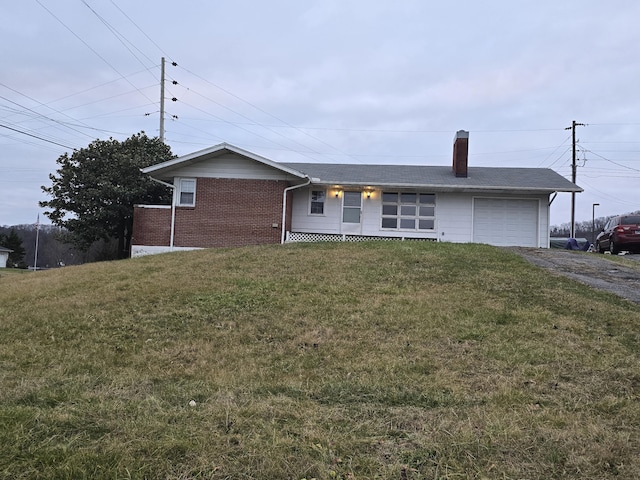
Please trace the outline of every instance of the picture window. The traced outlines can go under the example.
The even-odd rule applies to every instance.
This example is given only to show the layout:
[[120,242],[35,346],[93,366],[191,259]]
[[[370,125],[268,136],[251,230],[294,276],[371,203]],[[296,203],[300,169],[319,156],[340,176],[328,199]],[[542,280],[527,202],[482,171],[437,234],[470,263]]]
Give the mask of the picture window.
[[381,227],[384,229],[407,230],[435,230],[435,218],[436,194],[409,192],[383,192],[382,197],[382,212]]

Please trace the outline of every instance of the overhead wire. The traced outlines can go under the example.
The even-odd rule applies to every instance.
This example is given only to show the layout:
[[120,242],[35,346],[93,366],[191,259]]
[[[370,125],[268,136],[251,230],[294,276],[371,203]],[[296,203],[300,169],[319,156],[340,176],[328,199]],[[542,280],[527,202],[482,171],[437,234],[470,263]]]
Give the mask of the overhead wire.
[[116,4],[114,0],[111,0],[111,2],[121,14],[143,34],[158,50],[160,52],[167,58],[171,59],[171,57],[165,53],[161,47],[148,35],[146,33],[142,28],[140,28],[138,24],[132,19]]
[[[307,126],[296,126],[271,113],[255,104],[187,68],[180,66],[187,73],[205,82],[213,87],[277,121],[280,125],[270,125],[254,121],[252,118],[230,107],[199,92],[189,88],[186,89],[251,122],[250,125],[256,125],[292,142],[305,149],[307,154],[326,155],[336,155],[327,152],[323,153],[288,136],[276,131],[277,128],[291,128],[345,156],[358,160],[362,157],[385,156],[383,155],[361,155],[345,152],[331,144],[307,132],[309,130],[343,131],[379,133],[450,133],[449,130],[405,129],[358,129]],[[110,23],[94,8],[89,5],[85,0],[80,0],[91,11],[145,69],[144,71],[151,71],[141,57],[150,62],[154,61]],[[39,0],[35,1],[66,28],[88,48],[114,70],[122,78],[127,80],[137,92],[143,94],[150,104],[158,104],[151,99],[123,75],[110,63],[78,35]],[[186,106],[195,109],[221,121],[274,144],[288,151],[300,153],[300,149],[293,149],[271,139],[248,128],[241,128],[239,122],[232,122],[223,118],[204,111],[186,102],[180,102]],[[167,57],[172,58],[165,53],[161,46],[148,35],[114,0],[110,3],[148,40]],[[552,131],[558,130],[554,128],[540,128],[538,129],[481,129],[473,131],[481,133]],[[541,162],[545,163],[563,145],[561,144]],[[391,157],[411,157],[420,158],[424,155],[409,156],[387,155]],[[487,152],[482,155],[496,154],[496,152]],[[560,159],[556,159],[551,165],[555,165]],[[596,125],[609,125],[607,124],[592,124]],[[135,54],[134,49],[140,54]]]
[[338,148],[319,138],[306,132],[303,128],[295,126],[276,116],[241,97],[231,92],[184,67],[181,67],[187,72],[212,86],[250,106],[260,112],[276,120],[282,124],[288,127],[296,130],[312,139],[321,143],[335,150],[341,154],[353,158],[352,156],[344,152]]
[[[112,134],[125,135],[128,133],[111,130],[96,128],[83,121],[98,117],[104,115],[96,115],[80,120],[70,115],[66,112],[122,96],[128,95],[139,90],[137,88],[119,94],[78,105],[62,110],[53,107],[50,105],[65,99],[85,93],[121,80],[121,77],[94,87],[62,97],[47,103],[44,103],[9,86],[1,82],[0,85],[15,93],[24,97],[58,114],[67,118],[76,123],[72,123],[54,119],[21,105],[20,106],[23,110],[14,109],[11,113],[18,114],[35,119],[39,117],[65,126],[70,126],[95,131],[100,131]],[[151,69],[147,69],[130,74],[133,76]],[[92,137],[82,132],[77,132],[87,136]],[[5,98],[9,102],[16,103],[6,98]],[[140,108],[145,107],[142,104]],[[149,88],[149,86],[142,88]]]
[[[24,110],[31,113],[35,118],[43,119],[54,123],[58,125],[64,126],[82,135],[90,136],[81,131],[67,125],[65,125],[60,121],[39,113],[34,110],[30,108],[13,101],[5,97],[0,95],[0,98],[23,109]],[[24,95],[25,97],[37,102],[37,101],[28,96]],[[1,84],[0,85],[5,86]]]
[[133,83],[129,81],[127,77],[124,75],[98,52],[68,26],[39,0],[35,0],[36,2],[63,26],[92,52],[123,79],[129,83],[132,87],[138,90],[138,92],[150,101],[152,101],[147,96],[136,87]]
[[609,202],[616,203],[623,205],[629,205],[637,207],[637,202],[629,202],[621,199],[620,196],[615,196],[607,193],[600,190],[595,186],[587,182],[581,182],[586,186],[588,186],[591,191],[598,193],[599,196],[607,199]]
[[[235,127],[240,129],[251,134],[269,142],[279,146],[287,150],[291,150],[291,149],[280,143],[276,141],[258,133],[254,132],[247,128],[242,127],[234,124]],[[224,119],[212,113],[190,104],[185,104],[192,108],[199,111],[204,114],[220,120],[228,124]],[[314,158],[309,156],[308,153],[314,153],[318,154],[318,152],[313,151],[302,154],[313,160],[315,160]]]
[[[219,86],[183,67],[182,68],[190,74],[208,83],[226,93],[274,119],[290,128],[294,128],[305,135],[335,150],[344,155],[348,155],[329,143],[310,134],[299,128],[294,126],[270,113],[254,104],[231,92]],[[161,52],[164,54],[164,50],[130,17],[112,0],[111,2],[120,12],[128,20]],[[226,106],[198,92],[193,92],[206,99],[246,119],[251,120],[249,117]],[[314,149],[282,134],[263,125],[259,125],[282,137],[287,139],[312,152],[318,154]],[[283,146],[263,136],[259,136],[281,146]],[[243,129],[254,135],[258,135],[256,133],[246,129]],[[97,16],[99,14],[92,9]],[[170,56],[165,54],[166,57],[170,58]],[[86,4],[85,0],[81,0]],[[314,160],[314,158],[308,157]]]
[[585,152],[588,152],[606,161],[623,168],[634,171],[639,172],[640,172],[640,169],[635,168],[616,162],[590,150],[585,150]]
[[133,51],[132,49],[136,50],[150,62],[153,64],[156,62],[149,57],[131,42],[93,8],[84,0],[80,0],[103,24],[129,52],[143,67],[147,67]]
[[65,145],[55,141],[47,139],[43,137],[20,130],[6,125],[0,124],[0,127],[3,128],[14,131],[23,135],[29,136],[37,139],[69,149],[73,150],[76,148],[66,145]]
[[[259,126],[302,147],[312,154],[321,155],[330,155],[327,153],[323,153],[273,129],[283,127],[294,129],[309,138],[326,146],[342,155],[349,157],[359,162],[361,161],[358,156],[344,151],[324,140],[307,132],[307,130],[361,131],[375,133],[385,132],[390,133],[451,133],[447,130],[413,130],[369,129],[352,129],[321,127],[306,127],[294,125],[271,113],[240,96],[228,90],[187,68],[175,62],[171,62],[186,72],[219,90],[229,96],[238,100],[256,110],[279,122],[279,125],[270,125],[258,122],[238,111],[191,88],[185,87],[185,89],[249,121],[251,125]],[[167,58],[171,58],[158,43],[153,40],[114,0],[110,1],[126,19],[139,31]],[[229,121],[221,117],[213,115],[214,118],[218,118],[223,123],[239,128],[252,135],[256,135],[290,151],[299,153],[299,149],[290,149],[252,130],[241,127],[239,123]],[[555,128],[538,129],[476,130],[480,133],[513,132],[520,131],[555,131]],[[184,101],[180,101],[184,105],[202,112],[204,111]],[[208,111],[203,113],[211,115]]]
[[[263,126],[265,125],[256,124],[256,126],[267,129],[267,130],[300,146],[306,148],[312,153],[317,154],[321,154],[313,149],[296,141],[269,127]],[[252,120],[249,117],[226,106],[197,92],[194,91],[194,93],[202,97],[239,116],[248,120]],[[255,134],[255,133],[236,124],[229,122],[224,119],[220,117],[214,116],[224,122],[237,128],[240,128],[251,133]],[[273,142],[281,146],[283,146],[275,142]],[[196,107],[190,106],[194,109]],[[203,110],[197,109],[203,112]],[[263,138],[267,137],[261,136]]]
[[[42,119],[70,129],[83,135],[89,136],[73,127],[96,129],[86,124],[82,125],[72,124],[55,119],[42,114],[32,109],[4,97],[0,97],[6,101],[19,107],[23,110],[12,109],[12,114],[29,116],[33,119]],[[94,49],[40,2],[36,0],[38,4],[48,12],[84,44],[95,54],[111,67],[120,77],[124,79],[139,93],[146,97],[139,89]],[[23,135],[51,144],[74,150],[75,148],[49,138],[7,125],[0,124],[1,127],[17,133]],[[39,104],[59,113],[76,122],[80,122],[68,115],[28,96],[3,84],[3,86]],[[97,15],[100,20],[118,37],[117,30],[113,29],[110,25],[83,1],[84,4]],[[140,61],[133,51],[129,48],[130,53]],[[119,39],[127,49],[129,47],[119,38]],[[146,71],[151,70],[142,63]]]
[[[551,156],[552,156],[567,142],[571,139],[571,136],[567,136],[553,151],[549,153],[549,154],[543,161],[538,164],[538,166],[541,166],[545,164]],[[550,168],[558,161],[557,157],[555,161],[550,164],[548,168]],[[560,155],[563,156],[568,150],[568,149]]]

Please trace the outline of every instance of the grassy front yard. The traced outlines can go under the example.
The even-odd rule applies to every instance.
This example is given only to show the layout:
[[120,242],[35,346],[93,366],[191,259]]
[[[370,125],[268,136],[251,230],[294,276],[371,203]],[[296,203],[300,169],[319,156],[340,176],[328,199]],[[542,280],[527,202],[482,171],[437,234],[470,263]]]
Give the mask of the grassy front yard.
[[303,244],[178,253],[19,275],[0,276],[0,477],[20,479],[121,479],[334,478],[445,479],[637,478],[640,467],[640,343],[638,306],[535,268],[514,254],[487,246],[408,242],[354,244]]

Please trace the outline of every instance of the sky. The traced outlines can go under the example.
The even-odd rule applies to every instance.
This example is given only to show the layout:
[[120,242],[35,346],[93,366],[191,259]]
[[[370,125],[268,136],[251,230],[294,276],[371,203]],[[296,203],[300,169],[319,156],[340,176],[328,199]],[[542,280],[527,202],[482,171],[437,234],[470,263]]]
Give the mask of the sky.
[[[0,226],[50,222],[37,202],[48,199],[40,186],[50,186],[60,156],[100,139],[123,140],[140,131],[160,136],[161,59],[165,57],[165,141],[178,156],[226,142],[276,161],[342,163],[451,165],[454,132],[469,130],[469,167],[549,167],[570,180],[572,172],[572,121],[576,121],[577,182],[585,191],[576,195],[576,222],[640,209],[640,2],[629,0],[458,1],[414,0],[255,0],[170,2],[163,0],[26,0],[2,3],[0,29]],[[551,225],[569,223],[571,216],[571,193],[559,193],[551,206]]]

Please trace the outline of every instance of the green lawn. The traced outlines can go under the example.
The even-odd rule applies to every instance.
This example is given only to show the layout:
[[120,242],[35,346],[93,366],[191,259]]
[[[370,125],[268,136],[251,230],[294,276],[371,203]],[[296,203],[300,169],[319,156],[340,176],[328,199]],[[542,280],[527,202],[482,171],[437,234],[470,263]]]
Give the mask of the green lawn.
[[0,275],[0,478],[23,479],[368,479],[635,479],[640,475],[640,306],[549,273],[504,250],[486,246],[406,241],[353,244],[305,244],[185,252],[18,275]]

